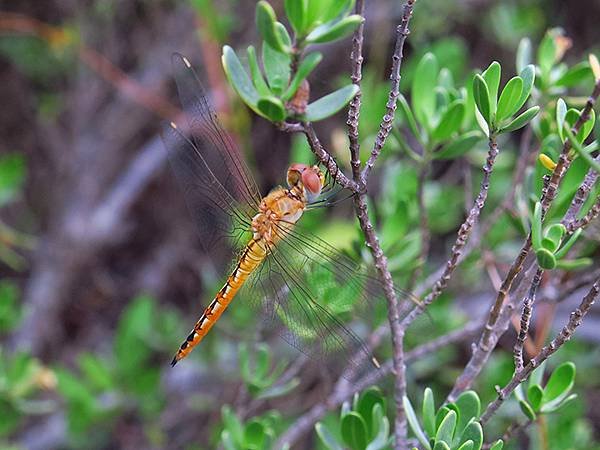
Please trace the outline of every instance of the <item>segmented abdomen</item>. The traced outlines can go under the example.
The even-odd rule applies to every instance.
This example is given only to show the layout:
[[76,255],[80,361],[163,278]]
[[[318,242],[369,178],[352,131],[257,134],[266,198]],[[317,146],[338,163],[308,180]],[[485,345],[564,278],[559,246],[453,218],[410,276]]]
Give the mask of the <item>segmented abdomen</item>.
[[253,270],[255,270],[264,259],[266,255],[265,247],[258,241],[253,238],[247,245],[242,253],[239,261],[224,285],[212,301],[205,310],[186,339],[181,345],[171,363],[172,366],[189,354],[195,346],[199,344],[204,337],[216,322],[235,296]]

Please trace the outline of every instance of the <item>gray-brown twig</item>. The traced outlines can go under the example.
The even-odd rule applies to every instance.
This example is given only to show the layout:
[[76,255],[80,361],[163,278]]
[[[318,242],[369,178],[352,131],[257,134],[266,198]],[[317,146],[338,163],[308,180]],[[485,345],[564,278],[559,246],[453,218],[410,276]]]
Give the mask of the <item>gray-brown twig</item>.
[[488,405],[480,420],[483,425],[488,421],[519,384],[526,380],[537,367],[550,356],[554,353],[567,341],[571,338],[577,327],[581,325],[583,319],[593,305],[600,291],[600,279],[594,283],[589,291],[583,298],[578,307],[571,313],[568,321],[559,334],[534,357],[529,362],[526,366],[517,372],[504,388],[498,390],[498,395],[496,399]]
[[533,279],[527,295],[523,303],[523,309],[521,317],[519,333],[514,348],[515,373],[523,369],[523,347],[528,334],[529,327],[531,319],[533,306],[538,288],[540,284],[543,273],[543,269],[538,267]]

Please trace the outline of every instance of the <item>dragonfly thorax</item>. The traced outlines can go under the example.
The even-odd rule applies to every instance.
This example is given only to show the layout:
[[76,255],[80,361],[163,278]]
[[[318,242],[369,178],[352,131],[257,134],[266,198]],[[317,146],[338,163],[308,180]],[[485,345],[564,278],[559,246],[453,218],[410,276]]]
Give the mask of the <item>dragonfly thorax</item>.
[[303,193],[296,186],[289,189],[285,189],[281,187],[276,188],[263,198],[259,207],[259,213],[254,216],[252,222],[252,230],[254,239],[268,242],[270,244],[275,244],[291,231],[294,225],[301,217],[307,204],[307,201]]

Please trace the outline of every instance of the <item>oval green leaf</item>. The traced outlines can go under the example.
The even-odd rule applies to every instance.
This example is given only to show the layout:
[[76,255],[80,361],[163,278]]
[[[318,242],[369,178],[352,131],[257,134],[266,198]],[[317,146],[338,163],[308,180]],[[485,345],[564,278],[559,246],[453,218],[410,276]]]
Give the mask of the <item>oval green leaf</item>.
[[497,106],[499,86],[501,75],[501,66],[497,61],[493,61],[486,70],[482,73],[482,77],[483,77],[487,85],[488,89],[490,106],[490,117],[492,121],[495,116]]
[[542,247],[536,251],[536,256],[538,263],[540,267],[547,270],[553,270],[556,266],[556,259],[552,252],[547,249]]
[[527,393],[527,398],[528,402],[534,411],[538,411],[541,406],[543,393],[543,389],[539,385],[535,384],[530,386],[529,387]]
[[463,155],[473,148],[477,143],[483,139],[482,133],[477,130],[473,130],[461,135],[444,146],[433,155],[434,159],[440,159],[444,160],[457,158]]
[[472,419],[478,419],[481,408],[481,403],[477,394],[474,391],[470,390],[462,393],[457,399],[455,403],[460,413],[456,431],[460,435]]
[[593,82],[593,74],[589,64],[587,61],[582,61],[567,70],[559,79],[554,82],[554,86],[571,87],[578,85],[588,80]]
[[284,5],[285,11],[289,21],[292,27],[296,33],[300,36],[304,35],[305,30],[306,16],[307,12],[308,4],[307,0],[285,0]]
[[327,95],[314,102],[309,104],[303,119],[312,122],[324,119],[334,114],[344,107],[356,94],[359,89],[355,84],[350,84]]
[[439,72],[437,58],[431,53],[426,53],[421,59],[418,64],[414,74],[411,88],[411,94],[412,108],[418,121],[427,129],[431,129],[431,123],[435,114],[436,106],[436,98],[435,89]]
[[348,13],[354,4],[354,0],[321,0],[321,10],[319,14],[319,18],[324,22],[328,22],[337,18],[343,14]]
[[473,450],[474,446],[474,444],[472,440],[469,440],[460,445],[457,450]]
[[346,37],[353,33],[363,20],[362,16],[355,14],[346,17],[336,22],[328,22],[314,29],[306,38],[306,42],[311,43],[321,43],[332,42]]
[[499,122],[513,115],[518,110],[517,106],[522,94],[523,84],[523,80],[517,76],[509,80],[502,91],[502,92],[498,101],[497,114],[496,112],[497,121]]
[[527,418],[531,420],[535,420],[536,419],[536,415],[535,413],[528,403],[523,401],[519,401],[519,405],[522,411],[526,416]]
[[240,62],[237,56],[232,48],[227,45],[223,47],[222,64],[229,82],[244,102],[256,112],[258,112],[257,103],[259,95],[250,78]]
[[368,442],[366,425],[362,417],[357,412],[352,411],[342,417],[340,427],[342,438],[345,444],[354,449],[361,449],[365,448]]
[[474,418],[471,418],[470,422],[467,425],[461,435],[460,440],[461,444],[468,441],[473,441],[475,449],[480,449],[483,442],[483,432],[481,424]]
[[552,373],[544,389],[543,402],[546,403],[554,400],[560,397],[565,397],[573,387],[576,370],[575,366],[572,362],[568,361],[557,367]]
[[255,48],[252,46],[248,46],[247,51],[248,56],[248,60],[252,81],[259,95],[264,96],[270,95],[271,93],[270,89],[265,81],[259,66],[256,54]]
[[491,124],[491,114],[490,95],[487,84],[485,80],[481,75],[477,74],[474,78],[473,85],[473,92],[475,101],[477,108],[489,127]]
[[563,143],[567,139],[564,135],[564,125],[567,113],[567,106],[565,102],[562,98],[558,98],[556,106],[556,118],[558,133]]
[[417,417],[411,403],[406,395],[403,399],[403,404],[406,414],[408,423],[411,429],[423,447],[428,450],[432,450],[431,449],[428,438],[423,431],[420,425]]
[[459,131],[463,120],[465,108],[464,101],[460,100],[457,100],[450,104],[440,119],[438,124],[430,136],[433,141],[443,141]]
[[519,43],[517,50],[516,57],[516,70],[520,73],[527,65],[531,64],[532,50],[531,42],[529,38],[522,38]]
[[530,64],[521,71],[519,75],[523,82],[522,92],[520,98],[515,107],[517,111],[525,104],[530,95],[534,85],[535,79],[535,65]]
[[260,0],[256,6],[256,25],[263,39],[270,47],[279,52],[285,53],[291,50],[285,45],[276,29],[276,16],[274,11],[270,4],[264,0]]
[[430,388],[425,388],[424,394],[422,412],[423,426],[426,432],[429,437],[433,437],[435,434],[435,407],[433,393]]
[[514,131],[523,127],[537,115],[540,109],[539,106],[533,106],[518,116],[511,122],[506,126],[500,130],[501,133]]
[[455,411],[450,410],[446,415],[440,424],[437,430],[435,438],[436,442],[441,441],[451,444],[452,442],[456,426],[457,419],[457,415]]
[[344,450],[343,445],[339,443],[332,433],[320,422],[315,425],[315,429],[317,434],[325,446],[330,450]]
[[290,64],[291,60],[288,54],[282,53],[275,50],[265,41],[262,47],[262,57],[265,73],[270,89],[277,95],[281,95],[288,85],[290,74]]

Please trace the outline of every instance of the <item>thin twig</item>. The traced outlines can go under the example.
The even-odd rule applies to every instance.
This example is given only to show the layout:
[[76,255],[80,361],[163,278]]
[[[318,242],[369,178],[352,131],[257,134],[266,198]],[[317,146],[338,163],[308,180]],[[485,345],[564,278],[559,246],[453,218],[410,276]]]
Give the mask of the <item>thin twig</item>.
[[[498,337],[498,325],[506,298],[516,277],[521,271],[531,248],[531,235],[530,233],[522,246],[517,257],[511,266],[503,282],[490,311],[488,321],[469,361],[456,381],[454,386],[448,397],[448,401],[454,401],[460,393],[469,388],[474,380],[480,372],[494,347]],[[570,141],[566,140],[563,146],[557,165],[545,184],[541,198],[542,209],[545,214],[555,197],[559,186],[571,162],[569,157]],[[588,99],[582,113],[571,130],[576,136],[580,128],[590,115],[592,109],[600,93],[600,80],[597,80],[592,93]],[[600,204],[597,208],[600,212]]]
[[[313,152],[321,163],[325,166],[331,175],[339,185],[356,193],[362,192],[363,189],[357,182],[350,179],[341,171],[331,154],[326,151],[319,140],[311,123],[307,122],[302,124],[302,130],[305,134],[308,140],[310,146]],[[284,130],[289,131],[286,127]]]
[[593,285],[589,291],[583,298],[578,307],[571,313],[568,321],[559,334],[534,357],[529,362],[524,368],[517,372],[504,388],[498,390],[498,395],[496,399],[488,405],[480,420],[481,424],[485,424],[494,414],[502,404],[516,388],[520,384],[527,379],[536,368],[553,354],[566,342],[571,338],[577,327],[581,325],[583,319],[593,305],[600,291],[600,278]]
[[348,126],[349,149],[350,149],[352,173],[354,181],[360,180],[360,153],[359,130],[359,122],[362,93],[360,89],[362,77],[362,67],[363,59],[362,52],[364,37],[364,0],[357,0],[355,8],[355,13],[363,16],[363,21],[354,33],[352,41],[353,42],[351,54],[352,71],[351,76],[352,83],[359,87],[358,93],[354,96],[349,105],[347,124]]
[[478,219],[486,201],[489,187],[491,174],[493,170],[494,163],[499,151],[494,135],[489,138],[489,148],[487,158],[483,168],[483,177],[478,195],[465,221],[461,226],[458,232],[457,238],[452,248],[450,257],[441,276],[435,283],[431,291],[419,305],[414,308],[402,321],[402,326],[406,329],[419,315],[423,313],[426,307],[438,298],[447,286],[452,274],[458,265],[458,261],[472,230]]
[[528,334],[528,332],[532,314],[532,310],[538,288],[540,284],[544,269],[538,268],[532,281],[528,294],[524,300],[523,305],[523,309],[521,317],[519,333],[514,348],[515,373],[523,369],[523,347]]
[[592,220],[594,220],[600,213],[600,195],[596,198],[596,202],[592,206],[588,212],[581,219],[577,219],[572,222],[568,223],[566,226],[569,233],[573,232],[580,228],[586,228]]
[[397,100],[400,94],[399,87],[401,77],[400,70],[403,57],[403,50],[404,44],[409,33],[409,23],[412,16],[413,8],[415,0],[407,0],[404,6],[401,24],[397,28],[397,35],[394,53],[392,57],[393,61],[390,78],[391,82],[391,87],[386,105],[386,112],[383,117],[371,154],[361,174],[362,182],[366,185],[368,177],[383,147],[392,128],[397,104]]

